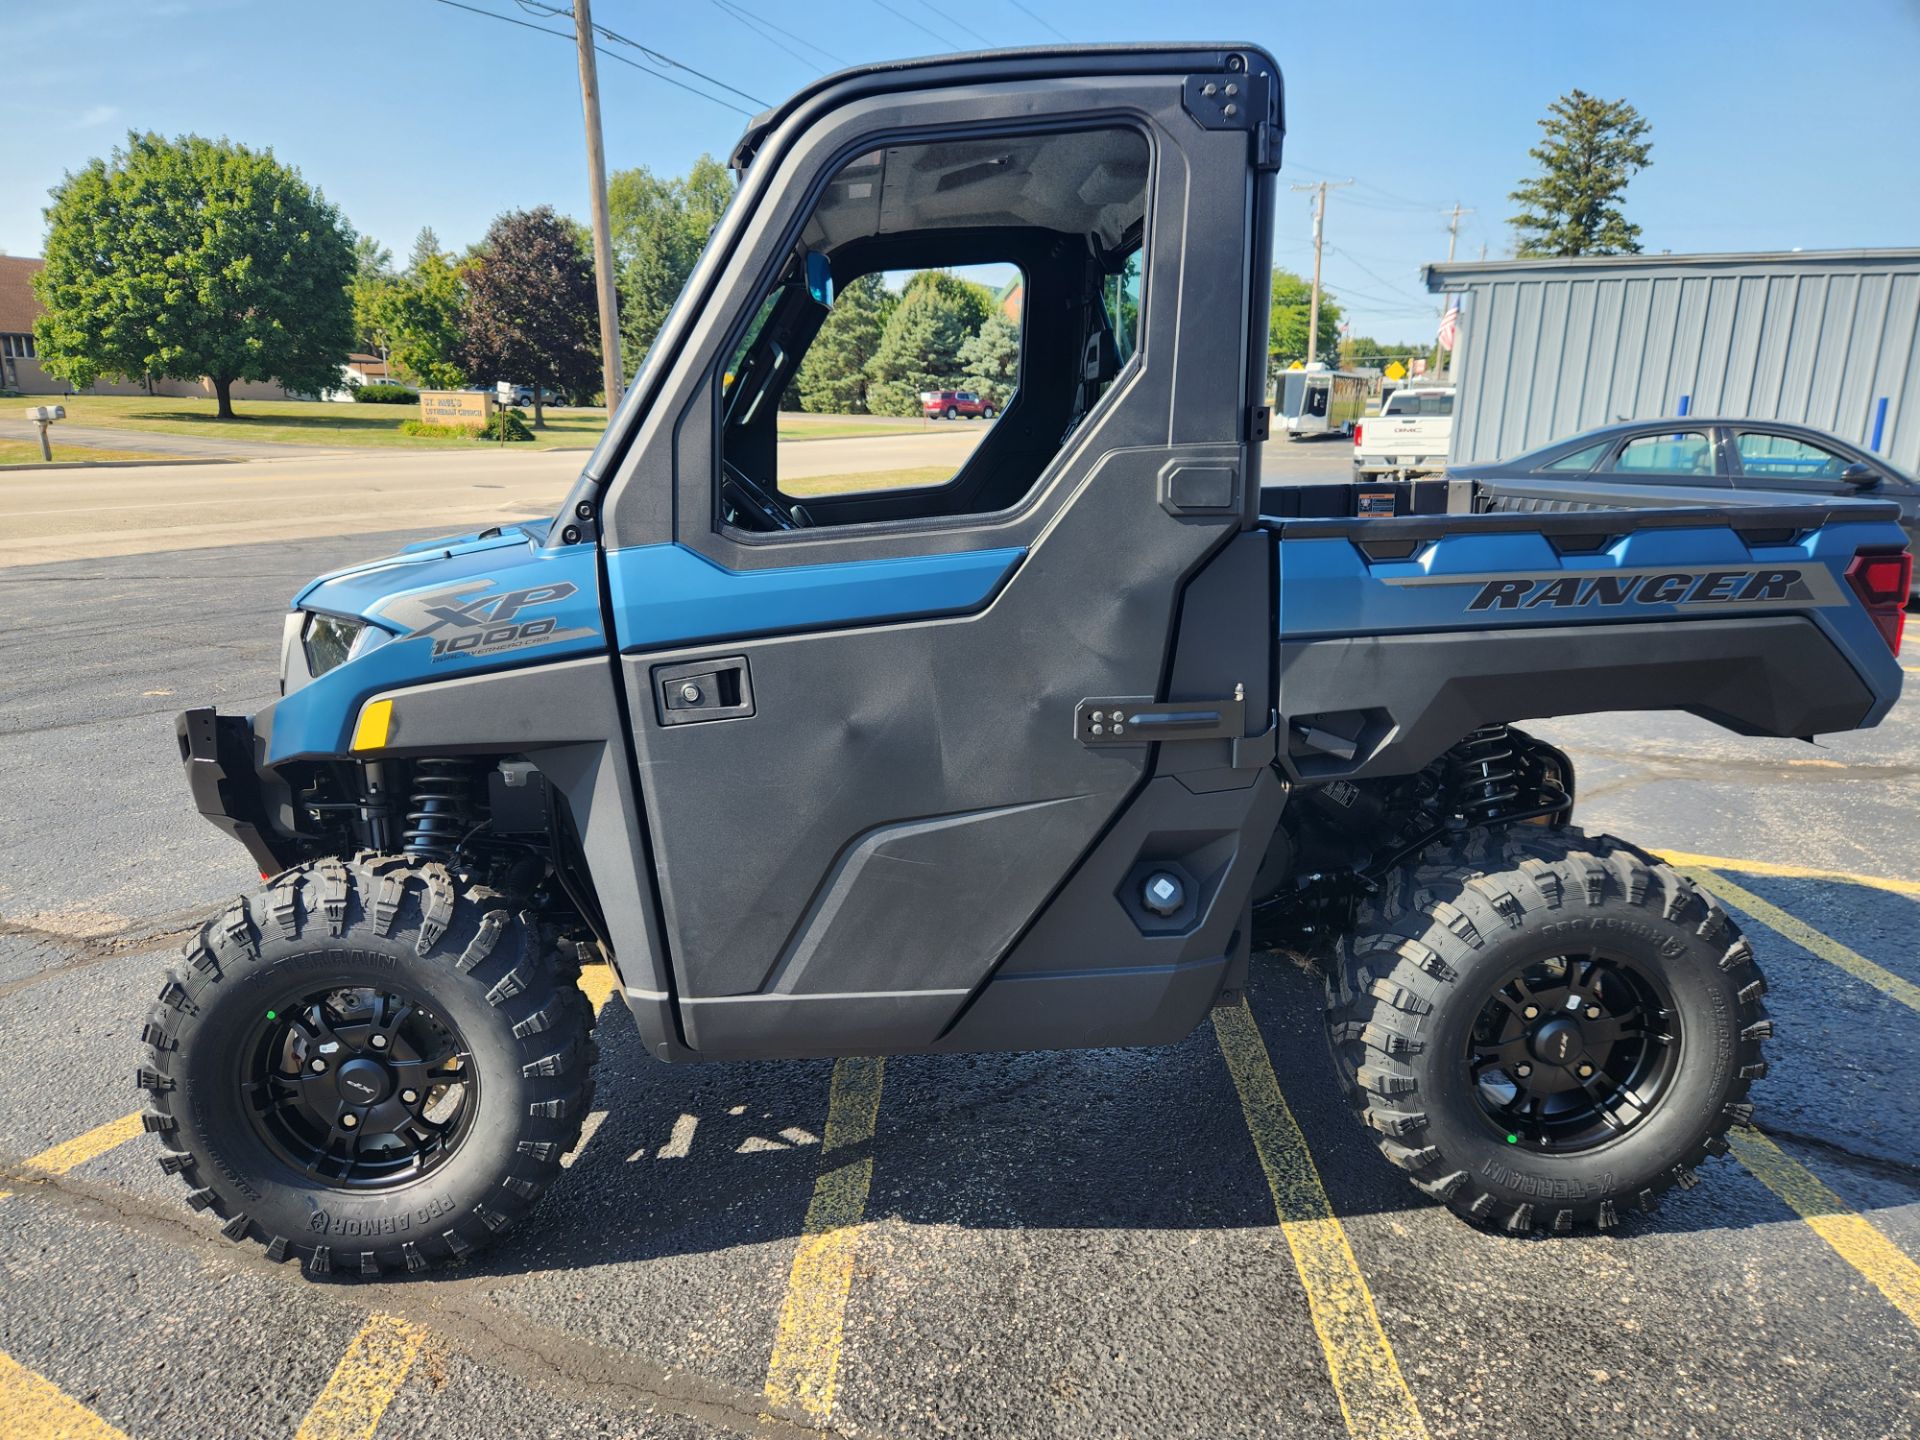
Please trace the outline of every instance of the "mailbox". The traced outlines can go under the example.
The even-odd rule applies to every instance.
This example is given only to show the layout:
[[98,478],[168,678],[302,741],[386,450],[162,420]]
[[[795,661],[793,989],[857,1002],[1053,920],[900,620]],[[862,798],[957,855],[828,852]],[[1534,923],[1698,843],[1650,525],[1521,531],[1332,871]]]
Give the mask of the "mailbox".
[[24,414],[29,421],[43,424],[64,419],[67,414],[62,405],[28,407]]

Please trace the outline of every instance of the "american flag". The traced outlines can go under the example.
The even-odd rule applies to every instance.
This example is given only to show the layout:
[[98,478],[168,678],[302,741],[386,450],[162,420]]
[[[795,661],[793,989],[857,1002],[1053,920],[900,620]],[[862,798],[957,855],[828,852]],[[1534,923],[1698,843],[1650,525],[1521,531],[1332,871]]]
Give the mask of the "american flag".
[[1437,343],[1441,349],[1451,352],[1454,346],[1459,320],[1459,301],[1456,295],[1440,321],[1437,333]]

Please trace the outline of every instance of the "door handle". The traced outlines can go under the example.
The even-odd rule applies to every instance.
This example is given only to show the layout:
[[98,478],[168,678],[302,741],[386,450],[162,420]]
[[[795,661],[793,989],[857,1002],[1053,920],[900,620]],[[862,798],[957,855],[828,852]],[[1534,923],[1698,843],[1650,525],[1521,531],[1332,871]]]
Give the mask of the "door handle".
[[1076,739],[1090,746],[1135,744],[1192,740],[1241,739],[1245,732],[1245,686],[1236,684],[1234,696],[1159,703],[1150,697],[1095,698],[1080,701],[1076,708],[1074,722]]
[[652,676],[657,720],[663,726],[748,717],[756,713],[747,658],[734,656],[653,667]]

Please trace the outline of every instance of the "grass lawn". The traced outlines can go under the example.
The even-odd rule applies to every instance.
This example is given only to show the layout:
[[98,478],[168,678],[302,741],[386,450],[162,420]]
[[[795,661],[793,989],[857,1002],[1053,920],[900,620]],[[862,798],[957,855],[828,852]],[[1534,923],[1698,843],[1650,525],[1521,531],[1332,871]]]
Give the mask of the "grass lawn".
[[894,471],[875,471],[784,479],[780,483],[781,492],[798,497],[829,495],[858,491],[917,487],[940,484],[954,478],[955,466],[946,465],[902,468]]
[[[405,436],[398,431],[402,421],[421,418],[418,405],[382,405],[295,401],[236,401],[234,420],[216,420],[213,399],[122,396],[78,396],[59,400],[67,410],[67,425],[141,432],[157,432],[271,444],[291,444],[332,447],[460,448],[485,442]],[[546,428],[535,432],[534,448],[592,447],[605,427],[605,416],[597,410],[547,411]],[[517,448],[526,449],[529,442],[517,442]]]
[[844,416],[783,412],[777,421],[778,439],[795,440],[914,434],[935,428],[928,422],[908,418],[865,416]]
[[[213,399],[124,396],[78,396],[63,399],[69,425],[141,432],[159,432],[262,443],[334,447],[461,448],[484,441],[406,436],[398,431],[402,421],[419,418],[419,406],[292,401],[235,401],[235,419],[216,420]],[[925,428],[921,421],[885,417],[806,415],[788,413],[778,419],[779,438],[787,440],[915,433]],[[535,431],[534,448],[589,448],[597,442],[607,422],[599,409],[548,410],[545,429]]]
[[[56,440],[53,446],[54,462],[150,460],[181,460],[187,458],[150,451],[92,448],[62,443]],[[0,466],[7,466],[43,463],[38,441],[19,441],[0,439]]]

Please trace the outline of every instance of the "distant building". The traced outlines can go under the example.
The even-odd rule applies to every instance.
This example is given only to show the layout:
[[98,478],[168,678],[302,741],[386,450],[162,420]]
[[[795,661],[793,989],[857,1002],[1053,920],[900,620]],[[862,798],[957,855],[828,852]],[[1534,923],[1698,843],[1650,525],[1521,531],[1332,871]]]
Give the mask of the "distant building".
[[1601,257],[1440,263],[1425,267],[1428,289],[1461,296],[1462,318],[1453,364],[1459,386],[1450,459],[1462,463],[1500,459],[1614,420],[1691,414],[1783,419],[1812,425],[1873,449],[1907,471],[1920,468],[1920,249]]
[[[32,277],[45,267],[42,258],[0,256],[0,390],[11,390],[31,395],[146,395],[180,397],[212,397],[211,382],[145,378],[130,380],[103,378],[80,393],[67,382],[47,374],[41,366],[33,333],[34,322],[44,311],[32,288]],[[290,392],[275,383],[235,382],[231,392],[234,399],[288,399]]]

